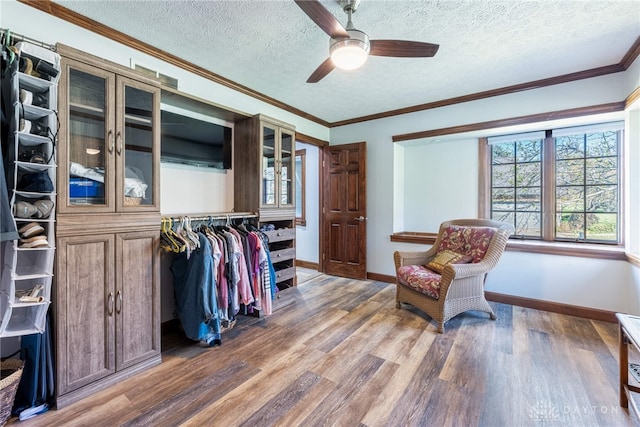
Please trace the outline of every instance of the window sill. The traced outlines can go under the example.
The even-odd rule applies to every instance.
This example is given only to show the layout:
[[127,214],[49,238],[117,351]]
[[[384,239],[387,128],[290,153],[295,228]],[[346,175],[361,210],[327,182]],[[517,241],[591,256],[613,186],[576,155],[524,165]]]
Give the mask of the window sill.
[[[618,260],[624,260],[640,267],[640,256],[625,253],[625,249],[617,246],[609,246],[590,244],[581,244],[558,242],[550,242],[522,241],[510,239],[507,243],[507,251],[536,253],[557,255]],[[437,237],[437,233],[415,232],[399,232],[391,235],[390,239],[394,242],[413,243],[433,245]]]

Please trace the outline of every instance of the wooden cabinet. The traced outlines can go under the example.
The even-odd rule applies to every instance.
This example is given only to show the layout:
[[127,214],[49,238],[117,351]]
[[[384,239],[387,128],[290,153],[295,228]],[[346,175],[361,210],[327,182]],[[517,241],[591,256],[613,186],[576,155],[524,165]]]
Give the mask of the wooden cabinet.
[[92,63],[63,56],[60,86],[60,132],[65,142],[59,148],[59,213],[127,212],[158,211],[159,207],[160,111],[160,88],[143,81],[138,81]]
[[161,218],[159,208],[160,127],[159,122],[160,91],[158,83],[128,69],[59,44],[58,51],[62,55],[59,100],[60,130],[58,180],[58,214],[56,225],[58,256],[56,260],[54,314],[57,374],[56,392],[57,406],[62,407],[131,375],[161,362],[160,333],[160,295],[159,242]]
[[258,212],[260,225],[268,236],[272,262],[276,271],[276,282],[280,289],[296,286],[295,259],[295,131],[293,126],[262,115],[257,115],[235,123],[234,154],[234,183],[235,211],[243,211]]
[[159,233],[155,230],[137,232],[64,237],[59,239],[57,266],[58,282],[64,285],[56,288],[56,317],[57,335],[56,342],[58,407],[63,406],[85,396],[97,388],[111,384],[122,377],[119,373],[131,374],[128,370],[137,371],[160,362],[160,334],[158,272],[158,256]]
[[234,156],[235,209],[239,211],[248,211],[259,212],[261,217],[270,218],[295,217],[295,130],[293,126],[262,115],[258,115],[235,123]]

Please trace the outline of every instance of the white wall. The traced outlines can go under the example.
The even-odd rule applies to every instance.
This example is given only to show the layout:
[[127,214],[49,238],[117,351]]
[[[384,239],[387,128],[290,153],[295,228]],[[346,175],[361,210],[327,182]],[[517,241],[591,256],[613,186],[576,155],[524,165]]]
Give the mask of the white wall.
[[397,214],[402,216],[403,229],[394,229],[394,231],[407,231],[432,232],[438,230],[433,228],[433,224],[439,224],[445,220],[455,218],[477,218],[478,194],[478,141],[474,138],[446,142],[424,143],[419,142],[397,143],[405,147],[405,159],[400,170],[394,170],[395,178],[404,183],[404,188],[393,189],[402,193],[403,207]]
[[296,150],[306,149],[305,179],[306,193],[305,208],[306,226],[296,226],[296,259],[314,263],[319,263],[319,208],[319,184],[320,170],[319,165],[320,151],[318,147],[308,144],[296,142]]

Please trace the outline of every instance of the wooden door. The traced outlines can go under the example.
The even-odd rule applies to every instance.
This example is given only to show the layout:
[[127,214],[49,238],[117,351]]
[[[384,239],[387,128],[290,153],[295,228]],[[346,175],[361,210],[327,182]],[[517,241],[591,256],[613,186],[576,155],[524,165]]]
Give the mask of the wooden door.
[[116,324],[116,369],[120,370],[160,354],[160,320],[159,267],[157,253],[159,242],[159,234],[157,230],[140,232],[121,233],[116,236],[116,279],[115,302]]
[[344,145],[330,146],[325,151],[323,173],[323,206],[322,235],[323,235],[321,268],[326,274],[354,278],[366,278],[366,144],[363,142]]
[[114,234],[58,238],[55,307],[56,311],[57,371],[57,394],[62,395],[110,375],[115,372],[114,331]]

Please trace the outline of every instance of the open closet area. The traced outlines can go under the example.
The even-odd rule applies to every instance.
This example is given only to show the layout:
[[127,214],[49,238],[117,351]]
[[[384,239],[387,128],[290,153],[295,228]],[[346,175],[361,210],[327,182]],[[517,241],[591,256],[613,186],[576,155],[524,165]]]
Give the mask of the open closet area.
[[[177,326],[193,346],[224,346],[224,333],[234,327],[239,316],[266,317],[273,312],[280,291],[296,286],[295,261],[295,128],[274,118],[240,112],[165,85],[154,73],[122,65],[58,42],[47,53],[54,56],[55,79],[38,79],[21,69],[3,79],[3,87],[10,88],[8,136],[2,140],[7,213],[15,231],[3,230],[0,337],[19,337],[13,342],[3,341],[3,359],[14,348],[14,357],[25,357],[25,341],[18,338],[27,334],[48,334],[50,351],[49,394],[40,398],[42,409],[65,407],[162,362],[162,328]],[[17,188],[32,172],[47,176],[50,188]],[[17,44],[16,65],[28,56],[37,62],[31,51]],[[46,238],[46,244],[36,245],[39,241],[38,234]],[[31,130],[24,128],[24,120],[31,121]],[[22,95],[28,89],[30,102]]]

